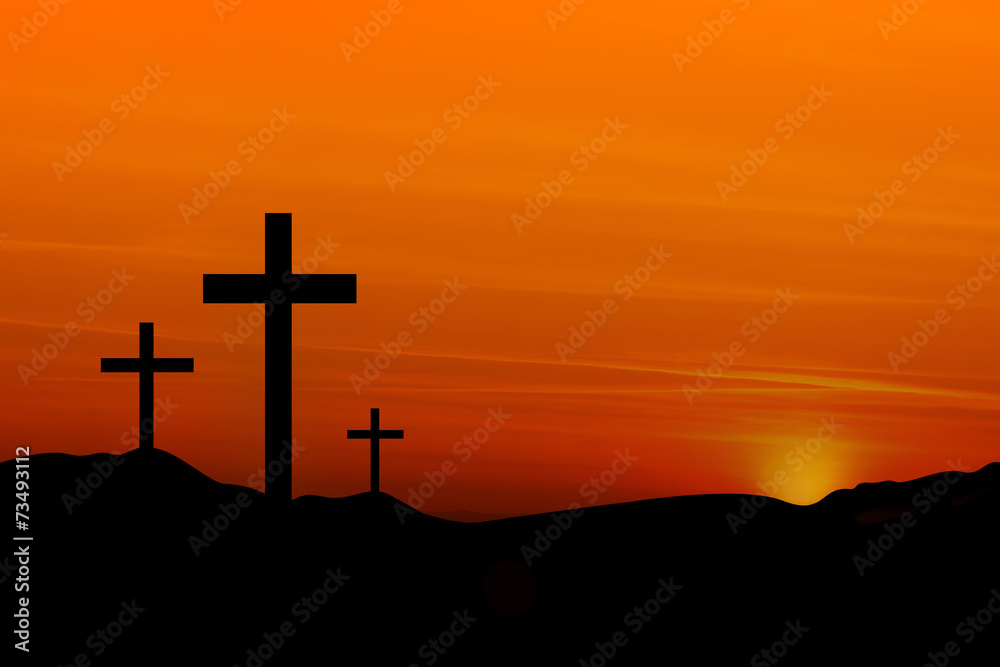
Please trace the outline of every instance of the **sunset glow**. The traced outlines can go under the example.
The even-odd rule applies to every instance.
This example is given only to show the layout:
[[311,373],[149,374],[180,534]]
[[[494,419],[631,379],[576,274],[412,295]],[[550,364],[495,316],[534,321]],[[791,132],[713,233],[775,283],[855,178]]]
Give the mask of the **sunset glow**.
[[[800,505],[866,481],[910,479],[960,465],[976,469],[998,458],[1000,362],[995,350],[1000,301],[996,102],[996,3],[927,4],[893,24],[891,2],[586,2],[557,19],[558,0],[503,3],[342,2],[68,2],[32,32],[36,0],[8,0],[3,13],[9,47],[2,76],[7,93],[0,256],[7,290],[0,320],[4,433],[7,443],[76,454],[132,449],[138,380],[128,373],[100,374],[100,358],[136,355],[138,322],[155,322],[157,356],[194,358],[194,373],[159,374],[155,394],[165,403],[155,443],[221,482],[255,485],[263,463],[263,306],[203,304],[202,274],[263,272],[264,212],[293,213],[293,261],[302,273],[357,273],[358,303],[294,307],[294,495],[344,496],[368,490],[368,448],[346,430],[367,428],[370,407],[406,438],[382,443],[381,489],[431,514],[457,511],[512,515],[683,494],[763,492]],[[626,450],[636,461],[623,470],[614,463]]]

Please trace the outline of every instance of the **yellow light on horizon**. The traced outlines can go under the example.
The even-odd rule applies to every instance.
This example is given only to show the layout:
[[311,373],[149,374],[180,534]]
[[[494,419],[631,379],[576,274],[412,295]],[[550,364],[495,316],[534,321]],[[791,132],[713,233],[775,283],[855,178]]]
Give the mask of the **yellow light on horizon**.
[[762,463],[754,487],[754,493],[767,495],[797,505],[807,505],[817,502],[830,493],[845,486],[852,488],[856,484],[844,479],[843,452],[853,449],[847,442],[838,441],[835,436],[824,443],[818,438],[807,438],[782,437],[756,439],[766,444],[767,450],[762,457]]

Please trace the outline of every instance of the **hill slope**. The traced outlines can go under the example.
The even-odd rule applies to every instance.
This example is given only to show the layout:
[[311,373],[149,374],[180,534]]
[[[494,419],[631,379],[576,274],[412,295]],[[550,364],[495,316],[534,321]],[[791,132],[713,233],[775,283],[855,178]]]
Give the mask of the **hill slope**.
[[[337,499],[304,496],[281,508],[250,488],[218,484],[165,451],[133,452],[121,457],[44,454],[31,457],[30,599],[32,664],[157,665],[361,665],[647,665],[696,660],[696,664],[804,664],[923,664],[953,641],[963,664],[976,664],[1000,654],[1000,627],[959,625],[985,608],[1000,580],[995,549],[1000,464],[960,475],[946,473],[904,483],[886,482],[833,493],[815,506],[801,507],[757,496],[711,495],[667,498],[477,523],[457,523],[424,515],[383,493]],[[13,547],[5,553],[5,587],[13,586]],[[14,479],[14,463],[0,463],[0,475]]]

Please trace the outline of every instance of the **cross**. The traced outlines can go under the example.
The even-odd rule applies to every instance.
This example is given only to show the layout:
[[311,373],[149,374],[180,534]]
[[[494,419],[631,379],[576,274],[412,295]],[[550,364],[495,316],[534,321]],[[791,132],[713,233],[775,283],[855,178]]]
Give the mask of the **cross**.
[[292,303],[356,303],[357,276],[353,274],[293,274],[291,264],[291,213],[265,213],[264,274],[203,274],[203,303],[265,303],[271,307],[270,313],[265,312],[265,468],[269,473],[264,492],[280,501],[290,501],[292,491],[291,460],[292,408]]
[[154,374],[161,372],[193,372],[193,358],[155,358],[153,350],[154,326],[153,322],[139,322],[139,358],[101,358],[101,372],[138,372],[139,376],[140,449],[148,450],[153,448],[153,433],[155,428],[153,391],[154,387]]
[[371,447],[371,492],[376,494],[379,490],[379,439],[403,439],[403,430],[379,430],[379,408],[371,408],[371,425],[369,430],[348,430],[347,435],[348,439],[369,439]]

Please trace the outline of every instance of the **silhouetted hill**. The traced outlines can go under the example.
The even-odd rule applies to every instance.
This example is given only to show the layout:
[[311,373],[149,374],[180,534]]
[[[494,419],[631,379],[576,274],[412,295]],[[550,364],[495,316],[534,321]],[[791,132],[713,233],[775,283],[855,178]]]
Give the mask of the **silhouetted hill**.
[[923,513],[928,506],[942,501],[955,505],[960,505],[1000,485],[1000,463],[993,462],[971,475],[961,470],[942,472],[903,482],[885,481],[874,483],[862,483],[850,490],[836,490],[816,504],[843,513],[853,513],[857,522],[867,524],[898,517],[905,512]]
[[491,521],[506,518],[511,518],[512,515],[506,514],[499,514],[479,512],[464,510],[452,510],[454,511],[436,513],[435,516],[449,520],[468,523],[475,522]]
[[[252,489],[216,483],[173,455],[158,450],[128,453],[115,466],[109,454],[31,456],[30,600],[32,664],[265,666],[280,665],[718,665],[924,665],[953,641],[958,665],[997,664],[1000,624],[983,623],[1000,578],[996,549],[1000,464],[958,476],[943,473],[903,483],[883,482],[835,492],[813,506],[801,507],[758,496],[712,495],[667,498],[585,508],[576,514],[543,514],[476,523],[460,523],[424,515],[383,493],[337,498],[306,496],[280,508]],[[17,578],[14,544],[2,564],[7,591]],[[0,474],[13,481],[14,462],[0,463]]]

